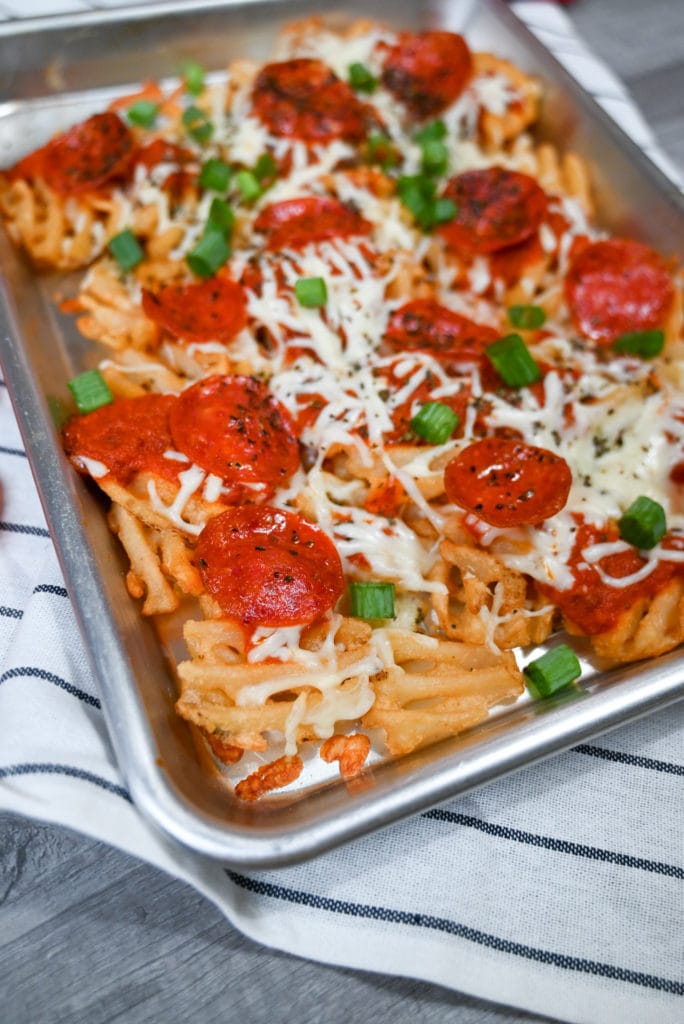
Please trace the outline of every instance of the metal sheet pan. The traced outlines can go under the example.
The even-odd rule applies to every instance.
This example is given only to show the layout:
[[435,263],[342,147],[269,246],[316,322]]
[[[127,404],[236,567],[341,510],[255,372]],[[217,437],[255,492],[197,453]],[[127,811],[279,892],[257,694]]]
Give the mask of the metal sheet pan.
[[[54,403],[67,398],[65,382],[96,360],[91,347],[55,308],[58,276],[35,274],[2,236],[3,302],[0,312],[0,355],[42,500],[97,680],[116,755],[138,809],[179,843],[234,866],[266,867],[295,862],[481,785],[684,697],[684,655],[678,651],[653,661],[602,673],[586,658],[587,694],[536,703],[523,699],[471,732],[396,761],[373,763],[359,778],[347,784],[330,775],[249,806],[235,800],[223,776],[198,753],[189,728],[174,714],[174,676],[154,625],[144,621],[125,590],[123,554],[105,525],[100,495],[71,471],[62,452],[51,413]],[[112,95],[148,78],[174,75],[182,58],[193,58],[216,70],[236,56],[268,57],[278,28],[291,19],[318,11],[351,16],[365,13],[360,5],[240,0],[233,2],[173,3],[117,12],[43,19],[0,30],[0,159],[5,166],[57,130],[100,108]],[[613,231],[631,234],[667,252],[676,252],[684,235],[684,206],[678,192],[500,2],[377,0],[372,15],[398,27],[441,26],[464,31],[475,48],[489,48],[540,75],[546,86],[539,136],[576,149],[589,160],[594,176],[601,222]]]

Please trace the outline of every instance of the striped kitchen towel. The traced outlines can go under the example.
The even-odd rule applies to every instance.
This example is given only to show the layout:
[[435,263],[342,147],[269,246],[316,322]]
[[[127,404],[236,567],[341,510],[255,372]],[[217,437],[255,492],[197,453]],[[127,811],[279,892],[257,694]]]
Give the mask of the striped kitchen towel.
[[[145,859],[197,888],[246,934],[270,947],[348,967],[416,977],[570,1022],[675,1024],[684,1018],[684,874],[682,822],[684,703],[480,790],[302,865],[273,871],[234,871],[182,849],[149,826],[134,809],[110,747],[100,704],[37,497],[6,387],[0,384],[0,808],[69,826]],[[516,10],[576,74],[588,75],[608,108],[660,161],[647,128],[615,79],[573,36],[561,11],[546,3],[523,3]],[[87,2],[63,3],[64,11],[91,7]],[[3,9],[30,7],[5,1]]]

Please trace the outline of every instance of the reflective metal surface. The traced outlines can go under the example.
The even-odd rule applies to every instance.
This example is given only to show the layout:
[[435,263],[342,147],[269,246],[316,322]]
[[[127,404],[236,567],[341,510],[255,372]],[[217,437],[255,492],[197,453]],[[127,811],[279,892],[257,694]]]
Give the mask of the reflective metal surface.
[[[0,354],[38,486],[98,684],[117,756],[136,805],[153,822],[184,845],[236,866],[270,866],[299,860],[474,788],[684,697],[684,657],[679,653],[610,672],[588,669],[587,693],[536,705],[525,698],[467,734],[391,763],[375,763],[358,779],[345,784],[332,774],[252,806],[236,801],[222,776],[198,754],[188,727],[173,712],[175,682],[157,633],[125,591],[125,558],[106,526],[100,493],[72,472],[60,448],[53,413],[67,398],[66,381],[98,359],[92,346],[78,335],[72,320],[57,313],[53,296],[65,287],[61,276],[36,275],[3,236],[0,240],[4,302],[0,312]],[[172,76],[185,58],[194,58],[217,70],[237,56],[268,57],[278,28],[294,18],[317,11],[368,14],[353,4],[241,2],[233,3],[178,3],[101,14],[43,19],[0,31],[0,161],[6,166],[55,131],[102,107],[114,92],[145,78]],[[602,223],[612,230],[636,235],[667,253],[676,252],[684,233],[684,208],[679,194],[501,3],[447,2],[419,3],[379,0],[371,15],[399,27],[437,25],[465,31],[473,47],[490,49],[541,75],[546,89],[539,135],[582,152],[593,168]]]

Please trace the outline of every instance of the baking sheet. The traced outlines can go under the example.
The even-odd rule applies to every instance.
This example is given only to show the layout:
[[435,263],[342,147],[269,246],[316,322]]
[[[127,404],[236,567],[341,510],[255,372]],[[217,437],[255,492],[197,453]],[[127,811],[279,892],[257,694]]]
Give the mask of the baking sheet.
[[[249,806],[235,800],[222,775],[196,750],[190,729],[174,712],[175,681],[157,634],[125,591],[125,556],[105,525],[101,495],[70,470],[58,441],[52,412],[68,399],[65,382],[101,356],[55,308],[54,295],[70,285],[63,275],[36,275],[2,236],[0,254],[5,274],[0,354],[46,512],[98,682],[117,757],[136,805],[165,831],[184,844],[236,866],[278,865],[300,859],[468,790],[684,696],[684,658],[679,652],[605,674],[585,659],[585,691],[536,704],[525,698],[469,733],[391,763],[374,762],[359,778],[346,783],[319,761],[305,773],[305,783]],[[103,108],[116,92],[127,92],[143,77],[166,77],[190,57],[216,70],[236,56],[268,57],[279,27],[294,18],[326,8],[324,4],[241,2],[218,4],[177,3],[111,15],[47,19],[30,30],[0,35],[1,95],[6,98],[0,107],[0,158],[6,166],[55,132]],[[546,89],[539,134],[584,153],[593,167],[602,224],[614,231],[633,235],[673,253],[684,233],[684,211],[675,190],[500,2],[485,3],[376,3],[372,16],[399,27],[441,26],[464,31],[474,48],[488,48],[543,76]],[[333,17],[342,9],[352,17],[364,13],[351,5],[327,6]]]

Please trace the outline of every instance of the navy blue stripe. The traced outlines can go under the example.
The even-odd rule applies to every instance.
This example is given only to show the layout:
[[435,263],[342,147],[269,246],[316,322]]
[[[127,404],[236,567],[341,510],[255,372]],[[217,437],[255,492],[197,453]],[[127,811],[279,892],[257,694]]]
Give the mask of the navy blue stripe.
[[19,619],[23,616],[23,610],[6,606],[0,606],[0,616]]
[[40,584],[33,589],[33,593],[48,593],[57,596],[68,598],[68,593],[65,587],[49,584]]
[[0,675],[0,684],[11,678],[24,677],[31,677],[38,678],[51,683],[87,704],[97,709],[102,708],[99,699],[76,687],[72,684],[58,676],[43,669],[31,666],[11,668]]
[[0,521],[0,531],[11,532],[36,536],[49,537],[49,533],[47,529],[39,527],[22,524]]
[[25,450],[21,449],[12,448],[0,445],[0,453],[9,455],[13,455],[17,456],[26,457]]
[[621,981],[677,995],[684,995],[684,982],[674,980],[609,964],[537,948],[503,938],[469,927],[446,918],[335,899],[250,878],[231,871],[226,871],[229,878],[240,887],[255,894],[315,909],[348,916],[422,928],[455,936],[497,951],[568,970]]
[[90,772],[73,766],[50,763],[24,763],[4,767],[0,767],[0,778],[39,774],[62,775],[90,782],[109,792],[121,797],[131,804],[132,802],[129,792],[123,787],[111,782],[100,776]]
[[440,809],[435,809],[422,814],[424,818],[470,827],[489,835],[533,846],[554,852],[573,855],[626,867],[635,868],[674,878],[684,879],[684,868],[674,865],[637,857],[587,845],[563,840],[490,823],[477,818]]
[[609,761],[680,776],[684,776],[684,765],[659,760],[594,746],[582,744],[572,748],[574,752]]

